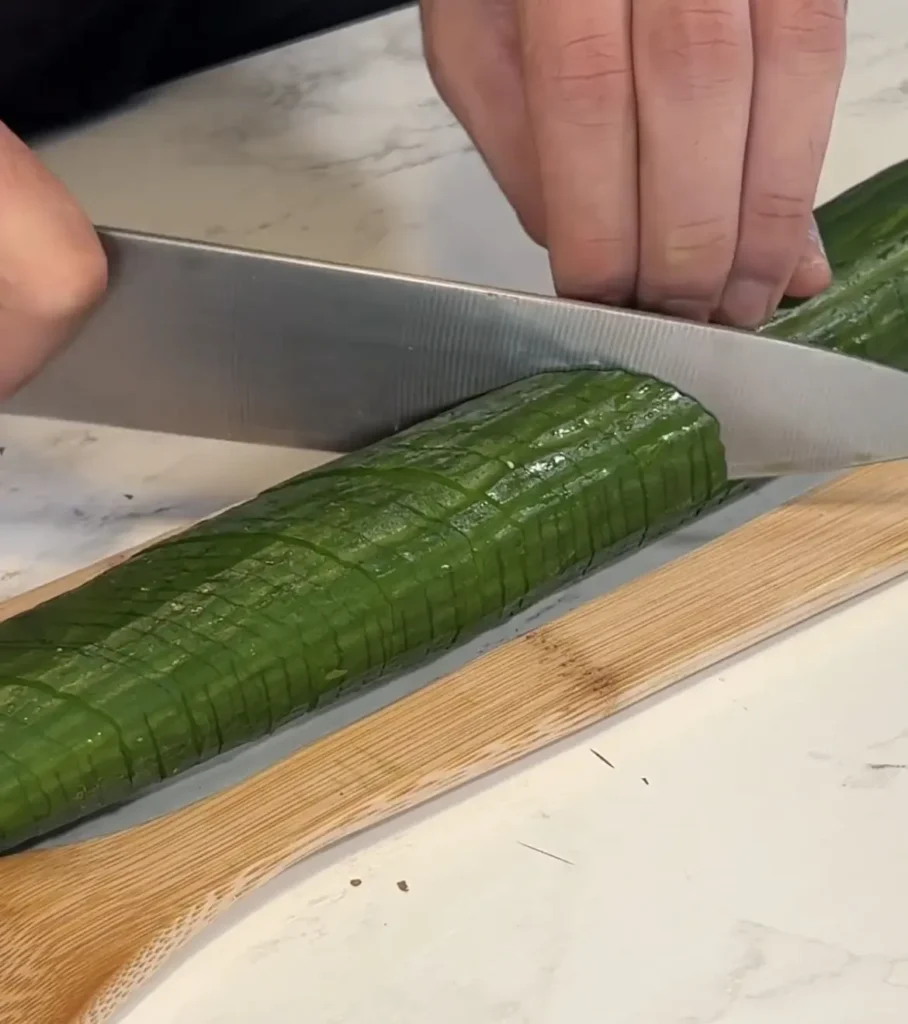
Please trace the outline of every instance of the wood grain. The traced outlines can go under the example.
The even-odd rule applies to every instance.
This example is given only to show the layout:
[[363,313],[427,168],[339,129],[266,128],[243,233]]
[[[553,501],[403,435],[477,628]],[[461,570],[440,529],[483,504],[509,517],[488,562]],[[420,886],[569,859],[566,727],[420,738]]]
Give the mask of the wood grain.
[[[317,742],[250,780],[169,816],[120,834],[67,847],[0,858],[0,1023],[5,1024],[99,1024],[179,946],[234,901],[295,862],[337,840],[423,802],[564,737],[799,622],[908,571],[908,463],[862,469],[766,515],[703,548],[500,647],[439,682]],[[51,590],[79,582],[73,576]]]

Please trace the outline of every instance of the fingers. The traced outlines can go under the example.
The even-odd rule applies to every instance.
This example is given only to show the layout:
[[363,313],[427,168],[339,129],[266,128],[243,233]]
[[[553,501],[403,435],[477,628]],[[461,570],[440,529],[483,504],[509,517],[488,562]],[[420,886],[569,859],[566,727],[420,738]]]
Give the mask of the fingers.
[[0,333],[0,398],[9,396],[42,367],[106,287],[106,259],[93,227],[60,182],[45,169],[22,142],[0,124]]
[[721,304],[721,319],[743,326],[756,326],[771,315],[791,280],[810,294],[824,275],[819,271],[812,279],[798,268],[829,137],[845,56],[845,5],[842,0],[750,0],[756,58],[754,89],[737,253]]
[[784,293],[805,298],[824,290],[832,276],[816,235],[804,243],[844,65],[846,0],[421,0],[427,53],[436,85],[477,146],[532,237],[548,247],[555,285],[561,294],[603,302],[638,306],[696,319],[719,319],[741,326],[755,326],[769,317]]
[[536,147],[545,213],[545,231],[555,285],[562,295],[623,305],[633,299],[637,266],[637,223],[636,120],[631,48],[630,0],[613,0],[592,3],[588,0],[525,0],[520,6],[520,29],[523,46],[526,97]]
[[424,44],[428,65],[436,88],[471,138],[529,235],[539,244],[545,244],[545,226],[537,159],[525,101],[517,14],[513,0],[422,0],[420,5]]
[[637,0],[634,9],[634,54],[640,137],[640,262],[637,302],[643,307],[695,319],[707,319],[718,304],[735,254],[753,72],[750,12],[741,0]]

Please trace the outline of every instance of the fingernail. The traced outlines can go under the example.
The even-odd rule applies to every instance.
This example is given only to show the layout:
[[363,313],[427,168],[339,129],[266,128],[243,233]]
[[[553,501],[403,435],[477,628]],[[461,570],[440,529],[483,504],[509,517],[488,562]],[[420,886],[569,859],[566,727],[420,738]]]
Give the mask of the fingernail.
[[811,217],[808,233],[808,238],[816,247],[825,259],[826,255],[825,245],[816,222],[815,218]]
[[769,317],[769,309],[772,298],[772,291],[764,282],[746,278],[736,278],[728,282],[721,304],[721,311],[724,319],[731,324],[742,327],[758,327]]
[[802,256],[796,269],[797,270],[821,268],[828,268],[828,262],[824,254],[812,247],[806,250]]

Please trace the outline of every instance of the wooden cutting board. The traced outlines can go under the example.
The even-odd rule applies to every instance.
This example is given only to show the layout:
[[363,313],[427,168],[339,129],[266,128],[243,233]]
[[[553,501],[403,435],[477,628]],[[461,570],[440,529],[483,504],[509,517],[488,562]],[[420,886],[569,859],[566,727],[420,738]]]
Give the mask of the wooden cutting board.
[[[569,735],[793,625],[908,572],[908,462],[860,470],[761,517],[705,547],[502,646],[437,683],[323,739],[238,786],[171,815],[122,833],[57,849],[0,858],[0,1024],[94,1024],[107,1020],[116,1006],[183,943],[237,899],[297,861],[350,834],[417,805]],[[11,615],[75,585],[126,556],[120,556],[5,604],[0,617]]]

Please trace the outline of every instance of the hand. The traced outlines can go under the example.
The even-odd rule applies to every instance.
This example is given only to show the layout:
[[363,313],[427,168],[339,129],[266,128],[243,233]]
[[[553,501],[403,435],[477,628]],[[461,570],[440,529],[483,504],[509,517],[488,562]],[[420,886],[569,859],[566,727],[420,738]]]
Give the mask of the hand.
[[423,27],[428,64],[439,92],[467,130],[531,237],[548,248],[555,285],[561,295],[649,309],[698,320],[715,319],[740,326],[755,326],[769,318],[785,293],[806,298],[825,289],[831,275],[812,221],[812,210],[844,65],[846,0],[519,0],[421,0]]
[[0,124],[0,398],[8,397],[36,373],[69,336],[106,287],[106,258],[92,225],[63,186],[7,128]]

